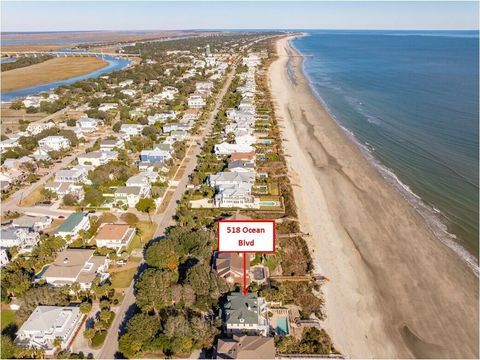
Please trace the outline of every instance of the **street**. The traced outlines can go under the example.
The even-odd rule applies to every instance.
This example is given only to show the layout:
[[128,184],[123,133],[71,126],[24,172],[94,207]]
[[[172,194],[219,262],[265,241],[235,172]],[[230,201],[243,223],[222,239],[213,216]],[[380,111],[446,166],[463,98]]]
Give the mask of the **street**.
[[[209,133],[222,101],[235,74],[235,69],[228,76],[222,89],[216,98],[215,106],[206,123],[200,136],[199,145],[194,146],[190,145],[189,149],[194,149],[189,156],[186,155],[179,169],[184,165],[185,171],[183,176],[176,186],[174,193],[165,211],[161,214],[152,215],[152,220],[158,224],[154,234],[154,238],[165,236],[165,229],[172,224],[172,219],[176,211],[177,203],[181,198],[186,189],[189,177],[197,165],[197,155],[200,154],[204,139]],[[102,359],[113,359],[118,349],[118,336],[121,331],[125,316],[131,307],[135,303],[134,286],[134,279],[129,287],[125,291],[125,296],[120,306],[117,311],[117,314],[105,340],[104,347],[98,356]],[[139,269],[144,265],[144,259],[139,264]]]

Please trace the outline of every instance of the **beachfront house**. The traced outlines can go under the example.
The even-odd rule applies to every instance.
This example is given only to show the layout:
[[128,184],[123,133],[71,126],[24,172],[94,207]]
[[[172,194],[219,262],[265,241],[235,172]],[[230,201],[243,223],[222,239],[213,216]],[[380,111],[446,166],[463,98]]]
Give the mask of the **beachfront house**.
[[108,267],[108,261],[107,257],[103,256],[94,255],[95,250],[91,249],[71,249],[67,248],[58,254],[54,262],[48,266],[41,276],[47,284],[56,287],[60,287],[78,282],[82,290],[89,290],[96,278],[99,278],[99,282],[102,283],[110,276],[107,271]]
[[90,223],[88,215],[86,215],[81,212],[77,212],[69,215],[69,216],[59,227],[54,234],[63,238],[69,237],[74,240],[78,235],[81,230],[87,231],[90,227]]
[[219,338],[215,350],[214,359],[276,359],[276,351],[274,337],[268,337],[256,335],[233,335],[233,338]]
[[60,347],[64,350],[69,349],[72,341],[82,323],[83,316],[78,307],[46,306],[37,306],[30,316],[21,326],[16,335],[15,343],[24,347],[31,348],[41,349],[45,351],[45,355],[53,356],[56,350],[54,344],[55,339],[60,339]]
[[244,295],[240,292],[232,292],[227,297],[227,301],[223,308],[223,315],[224,327],[227,333],[232,334],[243,334],[260,335],[267,336],[269,327],[268,320],[268,310],[265,299],[253,293],[248,293]]
[[214,150],[215,154],[219,156],[230,155],[233,153],[241,153],[252,152],[255,150],[253,146],[248,144],[231,144],[226,142],[222,142],[222,143],[214,145]]

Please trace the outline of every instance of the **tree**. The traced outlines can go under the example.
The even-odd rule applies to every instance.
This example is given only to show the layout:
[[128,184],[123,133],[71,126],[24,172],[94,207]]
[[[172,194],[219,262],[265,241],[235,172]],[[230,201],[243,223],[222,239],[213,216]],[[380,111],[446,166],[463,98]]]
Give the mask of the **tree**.
[[54,349],[55,348],[60,348],[60,347],[62,343],[62,339],[60,337],[56,337],[53,342]]
[[42,188],[40,192],[43,198],[49,201],[56,197],[56,194],[52,191],[49,190],[45,188]]
[[68,118],[66,122],[69,127],[73,127],[76,126],[76,120],[72,118]]
[[92,304],[90,302],[86,301],[85,301],[80,304],[80,312],[83,314],[87,314],[91,311],[92,307]]
[[108,310],[102,310],[99,315],[100,320],[106,323],[108,323],[112,316],[112,312]]
[[103,195],[101,191],[92,187],[85,192],[84,200],[87,204],[91,204],[93,206],[98,206],[102,204],[103,202]]
[[131,226],[135,226],[139,221],[138,217],[135,214],[127,212],[127,213],[122,214],[120,217],[120,219],[126,223]]
[[139,341],[134,339],[132,335],[133,334],[127,333],[123,335],[122,335],[119,340],[119,349],[122,354],[128,358],[137,358],[142,347],[142,343]]
[[155,269],[148,269],[143,272],[139,280],[136,284],[136,293],[137,305],[144,311],[154,311],[158,314],[160,310],[171,305],[172,303],[172,293],[171,286],[176,280],[176,275],[172,272]]
[[91,343],[91,342],[95,335],[96,331],[92,328],[86,328],[83,334],[86,339]]
[[160,329],[160,323],[156,317],[152,316],[142,313],[134,315],[128,322],[127,325],[127,331],[134,339],[139,341],[145,343],[151,340],[157,333]]
[[151,223],[152,221],[150,216],[150,212],[154,210],[156,208],[154,200],[151,198],[143,198],[139,200],[135,207],[138,211],[143,212],[148,214],[150,221]]
[[63,204],[66,206],[72,206],[76,205],[77,201],[77,199],[75,196],[75,195],[68,193],[69,194],[65,194],[63,198]]

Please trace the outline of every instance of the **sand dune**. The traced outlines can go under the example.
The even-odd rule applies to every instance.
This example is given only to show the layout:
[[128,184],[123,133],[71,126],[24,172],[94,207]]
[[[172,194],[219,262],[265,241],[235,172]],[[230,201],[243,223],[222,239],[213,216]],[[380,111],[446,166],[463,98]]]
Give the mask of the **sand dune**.
[[[278,59],[270,68],[270,81],[285,139],[285,150],[290,155],[287,159],[294,184],[294,190],[303,230],[312,234],[311,247],[318,271],[332,280],[325,287],[327,318],[325,326],[339,349],[348,357],[416,358],[478,358],[479,317],[478,306],[478,279],[464,262],[434,236],[421,216],[388,184],[335,123],[313,95],[301,69],[302,60],[283,38],[277,42]],[[286,73],[289,60],[294,80]]]

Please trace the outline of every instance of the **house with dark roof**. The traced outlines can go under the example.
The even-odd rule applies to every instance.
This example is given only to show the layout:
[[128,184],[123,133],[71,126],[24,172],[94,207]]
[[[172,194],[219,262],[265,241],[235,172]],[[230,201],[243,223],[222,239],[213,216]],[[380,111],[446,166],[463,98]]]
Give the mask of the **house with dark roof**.
[[88,230],[90,227],[89,216],[81,212],[77,212],[69,215],[69,216],[60,226],[54,234],[63,238],[68,236],[72,239],[76,238],[81,230]]
[[276,351],[273,337],[267,337],[255,335],[241,335],[243,336],[234,335],[232,339],[218,339],[217,345],[215,349],[215,354],[214,358],[219,359],[275,359]]
[[256,334],[266,336],[268,333],[269,326],[268,319],[268,310],[265,299],[253,293],[248,293],[244,295],[240,292],[232,292],[227,297],[227,301],[223,308],[223,314],[224,326],[227,333],[238,334],[246,333],[255,335]]

